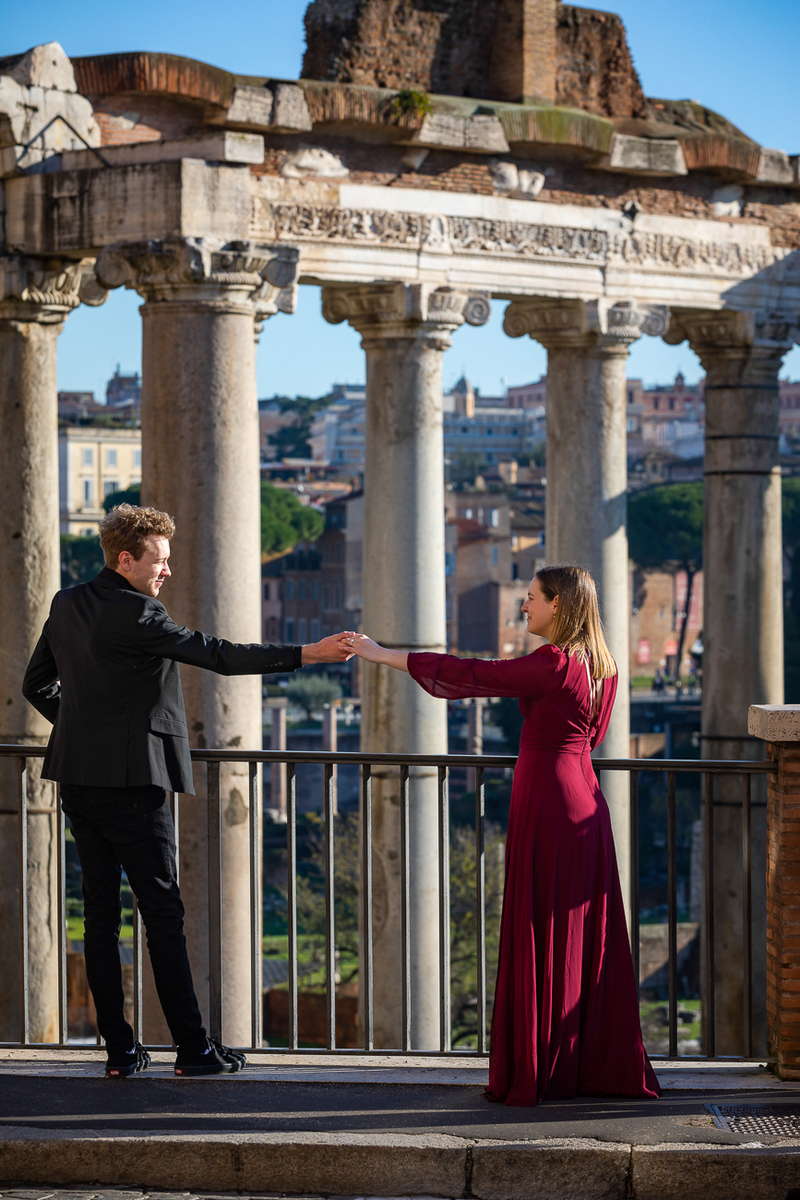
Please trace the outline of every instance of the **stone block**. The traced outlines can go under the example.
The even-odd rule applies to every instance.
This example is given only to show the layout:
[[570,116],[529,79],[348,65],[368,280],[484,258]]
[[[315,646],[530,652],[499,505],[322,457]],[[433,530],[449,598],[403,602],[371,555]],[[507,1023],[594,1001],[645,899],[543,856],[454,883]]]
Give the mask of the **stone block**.
[[796,182],[796,174],[792,160],[788,154],[778,150],[762,148],[760,155],[757,173],[756,182],[775,185],[786,185],[790,186]]
[[274,103],[272,91],[266,87],[239,86],[235,88],[232,102],[223,116],[214,118],[215,123],[223,123],[227,125],[239,125],[245,127],[267,128],[271,126]]
[[190,1135],[93,1137],[22,1135],[15,1129],[10,1137],[0,1131],[0,1182],[64,1184],[95,1183],[197,1191],[199,1179],[203,1190],[279,1194],[375,1196],[427,1195],[458,1196],[464,1193],[466,1177],[466,1147],[461,1139],[444,1135],[413,1136],[394,1134],[244,1134],[198,1138]]
[[492,1145],[480,1144],[473,1147],[472,1193],[481,1200],[532,1200],[545,1196],[550,1200],[624,1200],[631,1149],[625,1145],[602,1144],[590,1139],[575,1138],[513,1144]]
[[290,131],[308,131],[313,127],[303,89],[297,85],[284,83],[277,83],[272,86],[274,102],[272,117],[272,128]]
[[411,144],[416,146],[470,151],[474,153],[508,153],[509,147],[502,125],[496,116],[477,114],[465,117],[456,114],[432,112],[426,115],[421,126],[410,139]]
[[730,1200],[734,1197],[773,1198],[780,1200],[794,1196],[800,1180],[800,1147],[727,1146],[667,1145],[633,1146],[631,1193],[639,1200],[685,1200],[689,1197],[701,1197],[705,1200]]
[[26,51],[2,71],[24,87],[34,86],[66,92],[76,92],[77,88],[72,63],[59,43],[53,42],[38,45]]
[[687,168],[682,148],[678,140],[642,138],[619,134],[614,134],[607,163],[603,164],[608,170],[662,176],[687,175]]
[[800,705],[751,705],[748,711],[748,732],[751,736],[774,743],[800,742]]
[[[194,138],[189,138],[172,141],[149,141],[102,147],[101,153],[105,162],[112,166],[120,166],[173,161],[185,158],[201,159],[206,161],[247,164],[260,164],[264,158],[264,141],[261,135],[230,130],[206,133]],[[98,165],[98,156],[90,150],[66,151],[61,157],[61,170],[95,169]]]

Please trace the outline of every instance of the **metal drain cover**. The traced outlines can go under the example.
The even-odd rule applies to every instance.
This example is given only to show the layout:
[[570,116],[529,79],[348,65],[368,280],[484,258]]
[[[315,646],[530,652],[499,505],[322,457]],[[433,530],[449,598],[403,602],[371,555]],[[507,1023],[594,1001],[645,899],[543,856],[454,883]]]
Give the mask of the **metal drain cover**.
[[800,1137],[800,1112],[774,1106],[756,1105],[718,1105],[710,1104],[705,1107],[713,1116],[717,1127],[739,1135],[767,1135],[783,1137]]

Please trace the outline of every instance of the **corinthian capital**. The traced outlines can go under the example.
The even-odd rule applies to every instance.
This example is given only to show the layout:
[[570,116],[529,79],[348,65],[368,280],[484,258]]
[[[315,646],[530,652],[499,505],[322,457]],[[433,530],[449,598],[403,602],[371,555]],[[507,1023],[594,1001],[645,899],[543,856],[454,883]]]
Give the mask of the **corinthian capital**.
[[418,336],[421,331],[446,346],[453,331],[465,323],[478,326],[485,323],[490,314],[489,293],[467,292],[447,287],[434,287],[430,285],[393,283],[357,286],[330,286],[323,289],[323,316],[333,324],[348,321],[366,339]]
[[213,238],[177,238],[110,246],[102,251],[97,261],[96,274],[103,286],[110,288],[122,286],[136,290],[149,302],[171,301],[242,305],[261,306],[264,316],[270,315],[269,310],[292,311],[292,290],[296,282],[298,253],[295,248],[242,241],[223,242]]
[[624,350],[642,335],[663,336],[669,325],[669,311],[666,306],[638,304],[634,301],[611,301],[603,299],[587,302],[576,300],[555,300],[532,298],[512,301],[505,312],[503,330],[511,337],[530,336],[549,348],[570,345]]
[[85,268],[83,262],[49,258],[37,258],[19,255],[2,255],[0,259],[0,316],[11,319],[44,323],[59,323],[73,309],[81,303],[81,291],[85,281]]

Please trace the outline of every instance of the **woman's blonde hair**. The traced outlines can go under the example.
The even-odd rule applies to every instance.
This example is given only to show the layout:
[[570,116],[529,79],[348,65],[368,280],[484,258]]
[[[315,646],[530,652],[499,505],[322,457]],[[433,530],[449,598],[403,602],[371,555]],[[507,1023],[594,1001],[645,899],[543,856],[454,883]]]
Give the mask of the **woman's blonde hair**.
[[582,567],[570,565],[555,565],[542,568],[534,574],[546,598],[551,602],[557,595],[559,604],[555,612],[551,642],[588,665],[592,678],[601,679],[615,675],[617,671],[616,663],[607,646],[600,616],[595,583],[590,573]]

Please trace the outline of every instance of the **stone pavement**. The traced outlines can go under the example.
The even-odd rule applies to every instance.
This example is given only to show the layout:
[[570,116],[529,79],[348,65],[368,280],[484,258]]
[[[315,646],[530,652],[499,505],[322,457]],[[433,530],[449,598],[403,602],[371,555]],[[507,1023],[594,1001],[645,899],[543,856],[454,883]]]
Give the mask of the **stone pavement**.
[[89,1200],[94,1185],[134,1190],[114,1193],[114,1200],[153,1200],[153,1188],[203,1196],[219,1193],[367,1196],[472,1196],[487,1200],[541,1197],[550,1200],[693,1200],[734,1200],[738,1197],[800,1200],[800,1133],[735,1132],[717,1125],[708,1105],[766,1105],[772,1117],[800,1116],[800,1086],[779,1082],[758,1064],[658,1064],[665,1097],[658,1101],[587,1098],[529,1109],[493,1105],[484,1100],[485,1059],[452,1064],[441,1059],[335,1056],[259,1055],[241,1076],[187,1080],[171,1075],[171,1055],[157,1054],[151,1071],[124,1082],[103,1079],[101,1052],[0,1051],[0,1200],[35,1200],[66,1184],[70,1191],[52,1192],[55,1200]]

